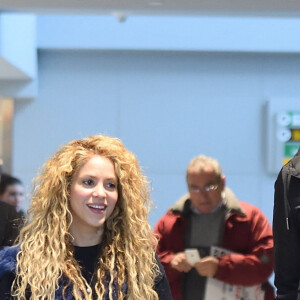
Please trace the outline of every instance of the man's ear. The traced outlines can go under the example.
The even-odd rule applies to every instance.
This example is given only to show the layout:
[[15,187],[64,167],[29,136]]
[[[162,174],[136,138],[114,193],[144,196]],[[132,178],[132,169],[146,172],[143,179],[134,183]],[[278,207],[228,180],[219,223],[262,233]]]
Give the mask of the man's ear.
[[220,183],[222,190],[224,190],[226,183],[226,179],[225,175],[221,175],[221,183]]

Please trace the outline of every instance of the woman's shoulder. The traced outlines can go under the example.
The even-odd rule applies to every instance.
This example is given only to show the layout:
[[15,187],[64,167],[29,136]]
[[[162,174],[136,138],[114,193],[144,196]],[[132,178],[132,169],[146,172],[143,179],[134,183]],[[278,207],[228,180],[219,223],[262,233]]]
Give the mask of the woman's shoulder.
[[19,247],[14,246],[12,247],[4,247],[0,252],[0,276],[8,272],[12,272],[15,270],[16,264],[16,258],[17,254],[19,251]]

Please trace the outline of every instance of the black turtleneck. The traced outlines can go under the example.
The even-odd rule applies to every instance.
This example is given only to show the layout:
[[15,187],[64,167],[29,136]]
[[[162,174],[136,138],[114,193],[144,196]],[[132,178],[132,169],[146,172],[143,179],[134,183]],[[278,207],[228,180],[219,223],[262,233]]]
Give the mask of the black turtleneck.
[[74,257],[78,262],[82,269],[82,274],[88,283],[90,283],[91,279],[96,267],[101,250],[101,244],[93,246],[85,247],[74,246]]

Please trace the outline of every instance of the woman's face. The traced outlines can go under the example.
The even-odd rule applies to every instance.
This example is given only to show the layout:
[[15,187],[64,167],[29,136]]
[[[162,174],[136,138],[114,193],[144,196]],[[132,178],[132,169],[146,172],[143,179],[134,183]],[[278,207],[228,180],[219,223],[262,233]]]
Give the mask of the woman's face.
[[0,197],[2,201],[14,206],[18,209],[20,208],[25,197],[24,194],[24,187],[20,184],[13,184],[7,186],[4,192]]
[[70,208],[73,218],[71,229],[72,233],[77,232],[77,233],[88,234],[99,230],[105,223],[111,215],[114,209],[118,199],[118,179],[115,173],[114,167],[111,161],[106,157],[95,155],[86,162],[73,177],[70,192]]

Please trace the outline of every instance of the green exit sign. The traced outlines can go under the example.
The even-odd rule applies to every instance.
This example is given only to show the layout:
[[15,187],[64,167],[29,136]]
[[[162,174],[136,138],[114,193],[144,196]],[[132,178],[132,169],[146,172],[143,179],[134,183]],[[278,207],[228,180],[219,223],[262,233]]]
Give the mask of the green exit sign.
[[284,146],[284,156],[287,157],[293,157],[297,152],[299,148],[300,144],[300,142],[298,143],[286,143]]

